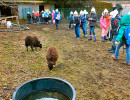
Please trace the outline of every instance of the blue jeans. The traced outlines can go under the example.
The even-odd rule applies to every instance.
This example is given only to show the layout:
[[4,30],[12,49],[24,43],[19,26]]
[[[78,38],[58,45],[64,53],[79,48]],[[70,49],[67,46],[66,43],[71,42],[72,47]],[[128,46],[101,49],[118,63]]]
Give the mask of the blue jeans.
[[80,26],[76,26],[74,27],[75,31],[75,34],[77,38],[80,38]]
[[[122,42],[121,42],[117,45],[115,53],[115,57],[118,57],[119,56],[119,52],[120,48],[125,44]],[[130,58],[129,48],[130,46],[126,45],[126,62],[129,62]]]
[[116,48],[115,40],[117,36],[118,35],[113,35],[113,47]]
[[35,22],[35,18],[32,18],[33,22],[34,24]]
[[70,20],[69,27],[70,28],[71,28],[71,24],[73,24],[73,20]]
[[39,18],[40,17],[36,16],[36,23],[40,24],[39,23]]
[[95,26],[90,26],[90,36],[93,31],[93,35],[95,36],[95,31],[94,33]]
[[87,22],[83,22],[85,23],[81,23],[81,27],[83,31],[85,37],[87,33]]
[[40,20],[43,25],[44,19],[45,18],[41,18]]
[[31,23],[31,19],[29,18],[27,18],[28,25],[29,24]]
[[61,20],[55,20],[55,24],[57,28],[58,26],[58,25],[60,21]]

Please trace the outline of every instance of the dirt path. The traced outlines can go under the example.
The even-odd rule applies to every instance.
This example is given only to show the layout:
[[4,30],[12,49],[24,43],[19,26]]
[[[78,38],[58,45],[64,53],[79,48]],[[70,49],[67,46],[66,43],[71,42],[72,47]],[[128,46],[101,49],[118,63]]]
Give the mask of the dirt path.
[[[97,42],[90,41],[86,38],[83,37],[83,34],[81,30],[81,39],[76,39],[74,36],[74,29],[69,30],[67,24],[61,24],[59,30],[55,30],[55,26],[53,25],[27,25],[30,27],[30,31],[14,32],[0,33],[0,47],[0,100],[9,100],[16,87],[20,85],[25,82],[38,77],[58,77],[66,80],[74,86],[76,90],[76,100],[128,100],[130,96],[130,68],[122,64],[123,61],[125,61],[125,55],[123,55],[121,49],[120,54],[119,61],[114,62],[111,58],[111,54],[107,51],[111,46],[111,44],[105,42],[101,42],[101,29],[97,28],[95,30],[97,37]],[[52,45],[57,47],[60,57],[57,63],[57,65],[51,73],[48,69],[45,58],[45,54],[47,47],[52,46]],[[43,44],[43,49],[38,49],[33,52],[29,49],[28,53],[25,49],[24,44],[24,39],[27,34],[35,34]]]

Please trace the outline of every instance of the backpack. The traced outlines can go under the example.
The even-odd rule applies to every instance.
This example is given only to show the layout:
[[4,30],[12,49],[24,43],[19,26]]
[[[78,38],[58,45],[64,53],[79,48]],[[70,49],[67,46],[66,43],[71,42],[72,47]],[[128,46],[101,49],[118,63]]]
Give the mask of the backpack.
[[60,14],[57,14],[57,15],[56,19],[59,20],[60,20]]
[[122,20],[118,17],[119,15],[115,18],[114,23],[114,24],[117,28],[118,27],[117,23],[117,19],[121,20],[120,21]]
[[126,26],[125,32],[124,36],[126,40],[126,44],[129,45],[130,45],[130,25],[128,26]]
[[46,11],[44,14],[45,19],[46,17],[47,19],[49,15]]

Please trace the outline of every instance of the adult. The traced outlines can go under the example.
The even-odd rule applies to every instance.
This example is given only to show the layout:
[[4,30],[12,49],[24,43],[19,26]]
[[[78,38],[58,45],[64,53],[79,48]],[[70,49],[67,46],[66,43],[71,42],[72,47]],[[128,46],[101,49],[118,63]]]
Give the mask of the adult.
[[113,5],[113,10],[112,8],[113,12],[115,10],[117,10],[119,14],[119,6],[118,8],[117,4],[113,3],[112,7]]
[[111,32],[113,39],[112,40],[113,42],[112,49],[108,51],[111,53],[115,53],[116,47],[115,40],[118,34],[118,29],[120,22],[121,19],[119,15],[117,10],[115,10],[111,12],[110,15],[112,16],[111,23]]
[[125,31],[128,25],[130,28],[130,14],[127,14],[125,15],[121,18],[120,25],[120,27],[119,32],[115,41],[116,46],[117,45],[116,49],[115,54],[113,57],[114,60],[118,60],[119,52],[120,48],[125,44],[126,44],[126,62],[125,60],[124,64],[129,65],[130,65],[130,56],[129,52],[130,54],[129,50],[130,46],[126,43],[126,40],[124,36],[125,32]]

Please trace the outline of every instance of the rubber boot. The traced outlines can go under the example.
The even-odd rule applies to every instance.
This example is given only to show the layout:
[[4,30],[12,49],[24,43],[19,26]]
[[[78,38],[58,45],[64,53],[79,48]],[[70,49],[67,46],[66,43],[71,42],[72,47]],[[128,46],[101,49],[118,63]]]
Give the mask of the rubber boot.
[[111,51],[113,49],[113,45],[112,44],[112,48],[107,51]]
[[96,36],[94,36],[94,43],[96,40]]
[[84,37],[87,38],[87,35],[85,33]]
[[91,34],[88,40],[92,40],[92,36]]
[[104,40],[108,40],[109,39],[105,36],[104,35]]
[[115,49],[116,49],[114,46],[113,49],[109,52],[111,53],[115,53]]
[[55,28],[58,30],[58,27]]
[[104,42],[104,36],[102,36],[101,39],[102,42]]

